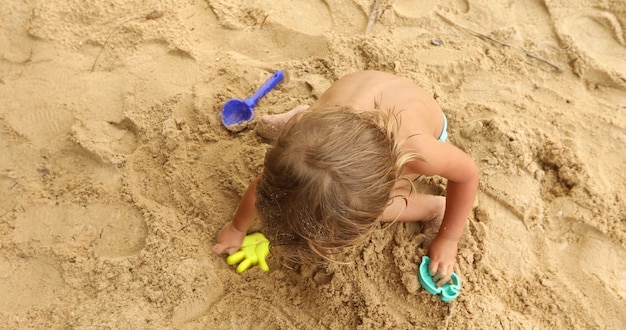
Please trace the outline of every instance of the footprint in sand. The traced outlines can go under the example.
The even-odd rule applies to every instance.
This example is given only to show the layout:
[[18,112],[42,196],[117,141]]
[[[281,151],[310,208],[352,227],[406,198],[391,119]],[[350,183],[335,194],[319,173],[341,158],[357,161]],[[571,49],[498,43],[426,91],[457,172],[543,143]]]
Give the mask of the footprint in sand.
[[[524,215],[519,207],[525,203],[516,201],[516,196],[504,195],[504,191],[495,188],[495,190],[487,189],[486,193],[479,193],[478,200],[482,208],[491,212],[489,218],[481,220],[488,227],[486,235],[483,260],[493,268],[507,270],[517,278],[531,279],[536,271],[538,262],[536,253],[530,251],[536,251],[539,242],[523,221]],[[538,196],[538,188],[530,185],[518,188],[523,191],[531,186],[533,192],[526,196]],[[514,182],[524,181],[520,178],[512,181],[503,181],[502,184],[513,186]]]
[[191,326],[195,320],[199,318],[207,312],[215,302],[219,300],[224,294],[224,288],[222,282],[216,273],[212,264],[206,259],[201,260],[195,259],[186,259],[181,262],[176,270],[176,277],[187,282],[193,282],[198,278],[198,274],[203,274],[203,279],[195,284],[192,292],[188,292],[179,300],[177,306],[173,309],[172,321],[174,328],[180,329],[185,327],[185,325]]
[[579,214],[584,211],[579,208],[575,201],[563,196],[552,201],[548,208],[548,216],[552,234],[545,255],[548,264],[559,270],[560,275],[564,280],[562,291],[564,298],[593,302],[590,304],[580,304],[580,313],[588,315],[599,323],[606,320],[604,315],[613,315],[612,321],[616,328],[621,328],[621,325],[626,324],[626,316],[623,312],[623,307],[626,300],[626,280],[623,273],[626,268],[626,250],[596,228],[577,219]]
[[[277,0],[270,2],[264,1],[251,3],[252,8],[237,8],[231,4],[227,4],[216,2],[208,2],[216,16],[217,21],[224,27],[230,30],[240,30],[245,29],[245,25],[253,26],[258,25],[260,30],[261,24],[265,24],[270,22],[279,24],[283,26],[287,29],[310,35],[320,35],[330,30],[333,25],[333,16],[328,4],[323,0],[304,1]],[[249,16],[255,15],[265,15],[259,17],[260,22],[249,22],[250,17],[242,18],[242,12],[247,12]],[[244,23],[247,19],[248,23]]]
[[15,260],[10,260],[7,257],[0,255],[0,298],[0,312],[11,313],[38,308],[42,308],[48,305],[65,290],[65,284],[60,269],[59,263],[54,259],[42,256],[35,257],[29,256],[24,256]]
[[[433,1],[417,0],[395,0],[392,5],[395,11],[400,17],[413,18],[428,16],[431,12],[437,8],[438,4]],[[469,10],[469,4],[467,0],[455,0],[451,2],[451,8],[461,13],[467,13]]]
[[393,2],[393,7],[398,14],[402,17],[407,17],[414,18],[418,17],[427,16],[436,6],[436,2],[426,1],[404,0],[398,0]]
[[574,57],[581,60],[574,65],[575,72],[590,83],[612,85],[626,88],[626,44],[624,38],[624,32],[618,19],[610,12],[595,10],[588,10],[587,12],[566,17],[557,22],[557,28],[562,40],[570,46]]
[[[533,299],[545,300],[548,305],[556,297],[576,303],[579,308],[575,312],[581,315],[592,324],[601,324],[606,321],[605,315],[615,315],[614,322],[615,326],[626,321],[626,315],[622,312],[626,294],[626,282],[621,271],[626,268],[626,251],[596,228],[579,220],[580,214],[586,212],[578,207],[576,202],[567,197],[557,198],[545,206],[545,230],[528,230],[519,216],[521,212],[510,206],[485,194],[479,194],[479,200],[482,207],[492,211],[491,217],[482,221],[488,228],[485,241],[483,262],[491,268],[506,273],[508,278],[515,283],[528,282],[526,289],[530,292],[535,292]],[[494,283],[494,288],[506,291],[509,283]]]
[[186,328],[219,329],[314,329],[320,327],[318,322],[305,311],[293,305],[292,297],[285,296],[280,292],[275,293],[263,292],[260,296],[254,293],[261,291],[258,285],[266,285],[259,282],[251,282],[243,286],[231,289],[229,293],[219,299],[209,310],[205,312],[204,317],[193,323],[188,323]]
[[17,216],[14,232],[14,239],[15,243],[34,242],[48,246],[62,245],[79,246],[87,248],[93,245],[96,255],[106,258],[126,257],[136,254],[144,247],[147,228],[142,216],[135,210],[123,205],[109,205],[96,204],[82,207],[72,205],[56,206],[43,205],[33,206]]
[[75,141],[84,148],[98,157],[101,161],[115,165],[122,165],[126,160],[126,156],[131,154],[137,148],[136,136],[132,131],[118,124],[101,121],[91,121],[83,123],[77,123],[72,126],[72,135]]
[[[367,23],[367,18],[354,2],[334,2],[331,7],[325,0],[303,1],[276,0],[271,2],[265,1],[254,1],[244,4],[235,4],[225,1],[208,1],[208,8],[201,5],[185,9],[189,14],[184,16],[183,23],[190,31],[197,43],[204,46],[201,51],[221,62],[233,60],[253,63],[258,67],[265,67],[268,63],[275,63],[296,58],[326,57],[328,40],[325,34],[332,31],[362,31]],[[214,33],[217,25],[222,26],[219,33]]]
[[10,135],[4,133],[1,128],[4,123],[0,119],[0,150],[3,150],[0,153],[0,196],[4,196],[0,200],[0,217],[10,211],[10,200],[12,196],[10,193],[16,182],[15,180],[9,177],[6,173],[12,168],[18,149],[14,144]]
[[[257,4],[268,13],[268,19],[273,20],[282,25],[290,29],[303,33],[311,35],[320,35],[330,30],[333,24],[331,12],[327,3],[321,0],[309,1],[301,1],[295,2],[288,0],[279,0],[275,1],[269,2],[262,1]],[[306,12],[306,16],[301,14]]]
[[[605,290],[616,293],[626,302],[626,280],[622,271],[626,268],[626,251],[615,242],[597,228],[581,222],[576,218],[583,212],[573,199],[562,197],[552,201],[548,208],[549,224],[551,228],[551,243],[555,246],[550,250],[549,259],[561,267],[577,267],[578,271],[571,274],[580,278],[588,276],[593,280],[584,282],[599,287],[600,291]],[[568,260],[564,259],[563,255],[572,256]],[[584,292],[584,287],[576,289]]]
[[38,99],[32,95],[38,93],[25,93],[30,100],[14,100],[4,104],[8,109],[5,119],[9,126],[19,134],[29,139],[35,147],[44,147],[54,140],[64,135],[70,128],[74,121],[74,117],[69,109],[53,103],[55,101],[48,101],[44,98]]
[[16,196],[10,194],[16,184],[15,180],[0,174],[0,196],[3,196],[3,198],[0,198],[0,217],[7,213],[12,209],[11,205]]

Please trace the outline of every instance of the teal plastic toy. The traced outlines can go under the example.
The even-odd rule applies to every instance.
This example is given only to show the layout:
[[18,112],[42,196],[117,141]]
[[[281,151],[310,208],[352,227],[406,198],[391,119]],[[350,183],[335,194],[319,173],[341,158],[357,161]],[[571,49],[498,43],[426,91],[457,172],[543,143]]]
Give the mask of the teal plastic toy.
[[429,273],[429,269],[430,259],[428,256],[424,256],[419,267],[418,272],[418,278],[421,285],[425,289],[430,293],[434,295],[440,295],[442,301],[449,302],[455,299],[460,293],[461,286],[461,282],[460,278],[457,274],[453,272],[451,277],[452,283],[447,283],[441,287],[437,287],[432,277]]

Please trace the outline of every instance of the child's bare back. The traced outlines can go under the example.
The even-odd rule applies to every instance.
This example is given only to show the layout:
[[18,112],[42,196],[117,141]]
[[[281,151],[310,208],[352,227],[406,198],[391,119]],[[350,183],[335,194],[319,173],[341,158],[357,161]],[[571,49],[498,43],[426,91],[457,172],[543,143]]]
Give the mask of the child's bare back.
[[360,71],[343,77],[337,81],[315,102],[310,106],[313,109],[328,105],[346,105],[358,110],[373,110],[375,106],[379,109],[384,111],[392,109],[399,115],[401,122],[399,139],[407,138],[413,134],[429,134],[438,139],[443,127],[443,118],[442,111],[431,95],[408,79],[379,71]]
[[314,109],[330,105],[337,105],[348,106],[359,111],[372,111],[378,109],[383,110],[394,109],[401,120],[399,139],[405,139],[414,134],[430,134],[437,138],[442,132],[444,120],[442,111],[431,95],[410,80],[406,78],[379,71],[359,71],[345,76],[335,82],[311,106],[300,106],[289,112],[279,115],[262,117],[259,121],[257,131],[260,135],[272,140],[276,137],[284,123],[298,112],[308,109]]

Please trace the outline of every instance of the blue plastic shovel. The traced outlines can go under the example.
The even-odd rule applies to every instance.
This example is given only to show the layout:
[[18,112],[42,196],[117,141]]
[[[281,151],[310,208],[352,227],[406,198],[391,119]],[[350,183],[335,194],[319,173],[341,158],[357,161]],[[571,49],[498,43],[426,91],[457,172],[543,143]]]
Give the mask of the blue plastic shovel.
[[248,123],[254,119],[254,108],[260,99],[270,91],[283,79],[284,75],[282,71],[278,70],[250,97],[244,100],[236,99],[230,99],[224,104],[221,112],[222,122],[226,128],[232,131],[239,131],[246,127]]

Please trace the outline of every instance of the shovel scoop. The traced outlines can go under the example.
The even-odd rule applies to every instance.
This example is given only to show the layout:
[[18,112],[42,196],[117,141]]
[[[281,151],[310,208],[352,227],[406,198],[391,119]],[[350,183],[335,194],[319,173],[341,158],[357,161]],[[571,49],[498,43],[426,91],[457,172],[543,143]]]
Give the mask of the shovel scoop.
[[235,132],[243,130],[254,118],[254,108],[260,99],[270,91],[283,79],[284,75],[282,71],[278,70],[252,95],[252,96],[244,100],[236,99],[234,98],[227,101],[223,106],[221,116],[223,125],[229,130]]

